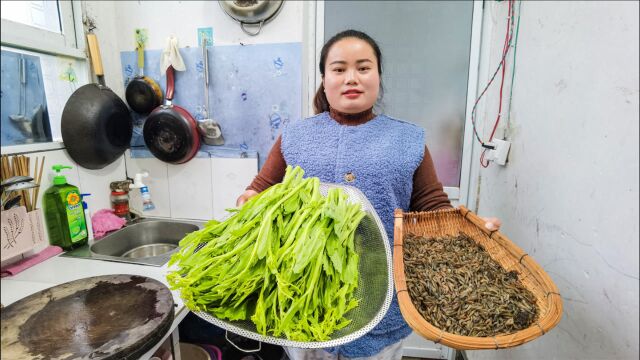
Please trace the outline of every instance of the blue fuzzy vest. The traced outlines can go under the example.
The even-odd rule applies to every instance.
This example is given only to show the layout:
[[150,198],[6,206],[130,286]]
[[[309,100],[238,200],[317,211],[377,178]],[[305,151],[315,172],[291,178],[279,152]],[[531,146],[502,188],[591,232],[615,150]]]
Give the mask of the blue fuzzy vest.
[[[423,159],[425,141],[423,128],[383,115],[379,115],[364,124],[353,126],[340,125],[325,112],[313,117],[287,124],[282,133],[282,152],[287,165],[299,166],[304,170],[307,177],[317,177],[323,182],[350,185],[359,188],[373,205],[383,223],[393,250],[393,209],[400,208],[408,212],[413,186],[413,174]],[[395,294],[393,301],[387,314],[377,326],[362,338],[342,346],[325,350],[348,357],[365,357],[375,355],[385,347],[402,339],[410,334],[411,330],[402,318]]]

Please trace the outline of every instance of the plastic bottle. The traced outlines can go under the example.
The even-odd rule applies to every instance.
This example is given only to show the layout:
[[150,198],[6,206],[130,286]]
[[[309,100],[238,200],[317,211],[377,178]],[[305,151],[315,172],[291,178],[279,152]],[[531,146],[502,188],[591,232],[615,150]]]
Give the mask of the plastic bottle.
[[151,197],[147,186],[145,186],[140,188],[141,195],[143,203],[143,211],[149,211],[155,209],[155,206],[151,200]]
[[92,243],[94,239],[93,232],[91,216],[91,212],[89,211],[87,203],[84,200],[84,198],[91,195],[90,193],[83,193],[85,194],[80,194],[82,202],[85,219],[86,226],[88,234],[88,243]]
[[155,209],[155,206],[152,201],[148,188],[142,181],[142,177],[147,177],[149,172],[144,172],[142,173],[136,173],[134,179],[134,183],[130,185],[130,188],[139,188],[141,197],[143,204],[143,211],[149,211]]
[[77,187],[67,183],[66,177],[60,174],[61,169],[71,169],[70,166],[55,165],[51,168],[57,173],[53,180],[53,184],[45,193],[43,197],[43,208],[48,231],[49,241],[51,245],[59,246],[66,250],[70,250],[81,246],[87,244],[88,240],[88,234],[83,207],[81,201],[81,197]]

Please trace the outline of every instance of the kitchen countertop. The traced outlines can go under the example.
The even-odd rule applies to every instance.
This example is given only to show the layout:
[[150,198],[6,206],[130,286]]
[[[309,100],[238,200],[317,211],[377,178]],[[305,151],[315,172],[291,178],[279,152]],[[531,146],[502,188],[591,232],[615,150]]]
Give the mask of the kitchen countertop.
[[[160,267],[131,264],[90,259],[84,259],[65,257],[57,255],[14,276],[2,278],[0,282],[0,300],[5,307],[14,302],[34,293],[59,284],[83,278],[95,276],[117,274],[131,274],[144,276],[155,279],[168,286],[165,276],[168,271],[167,265]],[[144,355],[140,359],[149,359],[154,352],[177,327],[187,314],[188,310],[180,298],[177,291],[172,291],[173,299],[176,305],[174,320],[169,331],[161,341]]]

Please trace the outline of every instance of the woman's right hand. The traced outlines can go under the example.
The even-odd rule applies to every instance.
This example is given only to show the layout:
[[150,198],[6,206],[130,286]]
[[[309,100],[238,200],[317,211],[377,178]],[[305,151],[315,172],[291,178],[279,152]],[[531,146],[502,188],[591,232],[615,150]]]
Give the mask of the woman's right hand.
[[258,194],[259,193],[253,190],[247,190],[241,195],[240,195],[236,201],[236,207],[240,207],[241,206],[252,197]]

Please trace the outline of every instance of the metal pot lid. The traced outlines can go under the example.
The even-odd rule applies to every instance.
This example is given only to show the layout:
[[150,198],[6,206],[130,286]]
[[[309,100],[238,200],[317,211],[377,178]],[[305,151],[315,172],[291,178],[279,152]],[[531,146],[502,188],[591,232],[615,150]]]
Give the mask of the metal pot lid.
[[[240,23],[243,31],[249,35],[256,35],[260,32],[262,25],[274,18],[282,7],[283,0],[219,0],[218,2],[227,15]],[[249,32],[244,26],[245,24],[254,25],[259,25],[260,27],[257,32]]]

